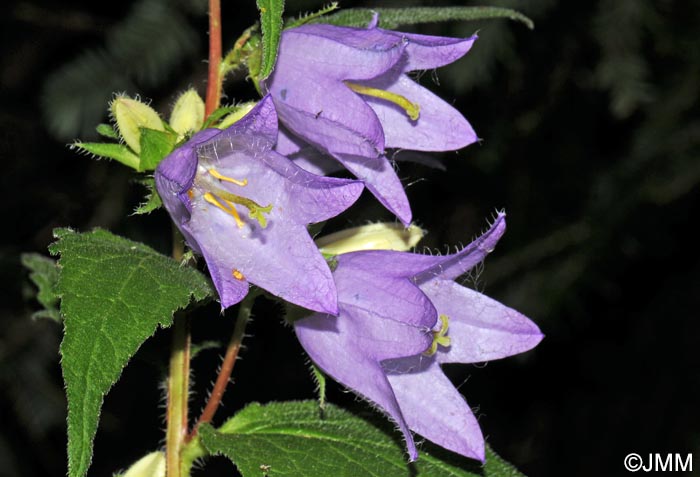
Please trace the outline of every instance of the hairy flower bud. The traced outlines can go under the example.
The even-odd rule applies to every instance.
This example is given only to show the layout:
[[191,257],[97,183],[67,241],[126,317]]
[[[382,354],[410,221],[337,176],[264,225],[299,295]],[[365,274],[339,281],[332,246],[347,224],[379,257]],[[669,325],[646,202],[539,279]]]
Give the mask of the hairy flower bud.
[[141,135],[140,128],[146,128],[160,131],[164,130],[163,122],[156,111],[148,105],[136,99],[129,98],[125,96],[118,96],[110,103],[110,110],[120,134],[126,143],[132,150],[138,154],[142,151],[140,146]]
[[174,105],[169,121],[170,125],[179,135],[183,136],[191,132],[195,132],[201,129],[204,121],[205,106],[204,102],[197,92],[193,89],[189,89],[181,94]]
[[159,450],[146,455],[134,463],[125,473],[121,474],[121,477],[165,477],[166,473],[166,463],[165,454]]
[[376,223],[347,229],[327,235],[316,240],[317,245],[323,254],[335,255],[363,250],[383,250],[406,251],[410,250],[417,245],[426,232],[416,225],[405,226],[395,223]]

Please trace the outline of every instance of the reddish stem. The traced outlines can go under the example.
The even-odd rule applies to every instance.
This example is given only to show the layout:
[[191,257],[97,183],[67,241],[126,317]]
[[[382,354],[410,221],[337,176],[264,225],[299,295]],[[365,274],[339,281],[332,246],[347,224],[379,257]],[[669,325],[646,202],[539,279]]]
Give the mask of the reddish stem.
[[255,292],[251,292],[241,303],[238,315],[230,341],[216,381],[210,396],[201,415],[188,438],[188,441],[196,435],[201,424],[211,422],[221,402],[223,395],[230,380],[231,375],[240,350],[245,331],[246,326],[251,314],[253,303],[255,299]]
[[221,16],[221,9],[220,0],[209,0],[209,53],[208,76],[205,109],[205,117],[207,117],[215,110],[219,107],[221,95],[222,80],[220,70],[222,55]]

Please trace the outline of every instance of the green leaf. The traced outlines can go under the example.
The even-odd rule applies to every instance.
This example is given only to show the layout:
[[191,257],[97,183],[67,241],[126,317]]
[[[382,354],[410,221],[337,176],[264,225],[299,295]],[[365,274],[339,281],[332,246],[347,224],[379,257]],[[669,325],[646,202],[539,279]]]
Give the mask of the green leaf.
[[361,8],[345,9],[331,15],[312,21],[314,23],[327,23],[337,25],[360,27],[366,27],[375,13],[379,14],[379,28],[394,29],[403,25],[410,25],[448,21],[468,21],[501,18],[506,18],[524,23],[530,29],[534,29],[534,23],[526,16],[512,9],[495,7],[409,7],[405,8],[383,8],[371,9]]
[[93,143],[77,142],[69,146],[73,149],[77,149],[79,152],[86,153],[96,156],[117,160],[123,164],[136,170],[139,170],[139,165],[140,161],[138,156],[125,145],[113,143]]
[[68,229],[57,229],[53,232],[58,240],[48,248],[53,255],[61,254],[59,260],[60,276],[57,289],[61,299],[61,310],[65,323],[64,338],[61,345],[62,365],[68,403],[68,464],[70,477],[81,477],[85,475],[91,461],[93,441],[104,396],[119,377],[122,370],[143,342],[155,332],[158,326],[165,327],[172,325],[174,311],[187,307],[191,301],[203,300],[211,294],[209,283],[201,273],[190,267],[181,267],[177,261],[158,253],[145,245],[122,238],[100,229],[87,233],[78,233]]
[[139,183],[146,187],[147,191],[144,202],[141,203],[134,211],[134,215],[139,215],[148,214],[162,207],[162,201],[160,196],[155,188],[155,182],[153,177],[149,177],[139,181]]
[[147,171],[154,170],[161,160],[173,151],[177,138],[169,132],[146,128],[139,128],[140,134],[140,146],[141,150],[140,155],[139,171]]
[[61,321],[61,316],[58,308],[59,304],[59,297],[56,289],[59,276],[59,270],[54,260],[36,253],[26,253],[21,255],[21,262],[23,266],[30,270],[29,278],[36,286],[38,290],[36,297],[37,301],[41,304],[44,309],[33,313],[32,318],[49,318],[57,321]]
[[102,123],[97,126],[96,129],[97,133],[107,138],[118,140],[120,139],[118,134],[111,125]]
[[260,23],[263,37],[262,40],[262,61],[258,75],[258,81],[261,81],[268,77],[273,71],[277,56],[278,46],[280,41],[283,23],[284,0],[255,0],[261,15]]
[[244,477],[258,477],[262,474],[271,477],[317,477],[321,476],[348,477],[364,476],[375,477],[523,477],[519,472],[487,448],[487,462],[483,467],[477,462],[426,444],[416,464],[408,464],[403,443],[388,425],[383,428],[328,403],[322,413],[315,401],[296,402],[272,403],[266,405],[250,404],[217,430],[209,426],[202,426],[199,434],[205,447],[212,453],[224,455],[233,461]]

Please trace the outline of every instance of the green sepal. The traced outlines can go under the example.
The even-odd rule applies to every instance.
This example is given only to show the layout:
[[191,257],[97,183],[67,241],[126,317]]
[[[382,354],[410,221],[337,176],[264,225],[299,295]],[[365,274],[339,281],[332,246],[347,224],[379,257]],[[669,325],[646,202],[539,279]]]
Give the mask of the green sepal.
[[260,67],[256,77],[258,83],[268,77],[272,72],[274,68],[277,56],[278,48],[283,27],[284,0],[255,0],[260,13],[260,21],[262,36],[262,54]]
[[311,361],[310,366],[312,376],[316,384],[316,388],[318,400],[318,405],[321,410],[325,409],[326,403],[326,377],[322,370]]
[[59,277],[59,270],[55,260],[49,258],[37,253],[25,253],[21,255],[21,264],[30,271],[29,278],[33,282],[37,289],[36,298],[43,308],[43,309],[32,314],[32,318],[49,318],[59,322],[62,320],[59,309],[59,298],[57,290],[57,286]]
[[96,132],[102,136],[108,138],[112,139],[119,140],[119,135],[112,126],[108,124],[103,123],[96,126]]
[[169,132],[156,130],[148,128],[139,128],[140,136],[140,146],[141,152],[140,156],[139,171],[151,171],[155,169],[162,159],[172,152],[177,141],[177,137]]
[[133,215],[139,215],[148,214],[162,207],[162,200],[155,187],[155,182],[153,176],[137,181],[147,189],[147,192],[144,201],[134,210]]
[[226,106],[220,107],[215,110],[207,117],[205,121],[202,129],[214,127],[215,123],[227,114],[235,112],[239,108],[234,105],[232,106]]
[[135,170],[139,170],[140,159],[133,151],[124,144],[108,143],[94,143],[76,142],[70,145],[71,149],[75,149],[82,153],[86,153],[91,155],[115,160]]
[[369,476],[398,477],[414,476],[423,477],[524,477],[514,467],[501,459],[487,445],[485,465],[444,450],[428,443],[422,445],[419,460],[409,465],[402,441],[386,420],[378,424],[328,403],[322,412],[315,400],[264,404],[251,403],[217,430],[209,425],[201,426],[199,433],[203,444],[211,454],[225,456],[233,461],[243,477],[312,477],[324,476],[343,477]]
[[123,369],[144,341],[154,334],[158,327],[167,327],[172,324],[174,312],[213,295],[210,283],[203,274],[191,267],[182,267],[179,262],[161,254],[143,244],[120,237],[99,228],[85,234],[62,228],[53,231],[58,240],[49,247],[51,254],[60,256],[58,263],[60,270],[57,292],[61,299],[61,312],[64,319],[64,336],[61,346],[61,362],[68,404],[68,477],[85,477],[92,458],[92,448],[104,396],[118,379]]
[[449,21],[467,21],[504,18],[521,22],[531,29],[535,27],[531,19],[521,13],[511,9],[496,7],[478,7],[418,7],[396,8],[380,8],[374,9],[360,8],[344,9],[338,12],[312,21],[311,23],[326,23],[336,25],[359,27],[366,27],[373,17],[375,13],[379,15],[379,27],[387,29],[393,29],[406,25],[411,25]]
[[284,29],[294,28],[305,24],[310,23],[317,19],[321,18],[326,15],[338,9],[339,7],[339,3],[334,1],[317,11],[312,13],[303,14],[296,18],[291,18],[286,20],[284,25]]

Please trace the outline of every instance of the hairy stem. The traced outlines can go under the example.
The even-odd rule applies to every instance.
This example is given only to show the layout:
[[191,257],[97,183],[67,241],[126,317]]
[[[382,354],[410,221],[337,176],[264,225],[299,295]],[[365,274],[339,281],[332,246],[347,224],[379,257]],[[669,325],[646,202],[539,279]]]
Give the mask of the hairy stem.
[[201,424],[211,422],[221,402],[223,395],[230,380],[231,375],[240,350],[245,331],[246,326],[251,316],[252,308],[258,293],[252,291],[247,296],[240,304],[237,318],[232,336],[229,343],[215,384],[208,401],[199,419],[192,432],[190,438],[196,436],[198,429]]
[[[166,416],[167,420],[166,439],[166,461],[167,477],[183,477],[182,460],[182,451],[188,431],[188,401],[190,366],[190,335],[188,318],[183,315],[176,315],[174,319],[172,345],[169,366],[169,374],[167,388],[167,407]],[[173,258],[181,261],[183,253],[183,245],[182,238],[173,226]]]
[[188,428],[188,406],[190,347],[189,323],[186,316],[176,316],[174,326],[168,383],[167,422],[166,439],[166,455],[167,477],[181,477],[181,454]]
[[215,110],[219,107],[221,95],[222,81],[221,67],[222,49],[221,24],[221,11],[220,0],[209,0],[209,53],[208,76],[207,89],[205,107],[205,117],[207,117]]

